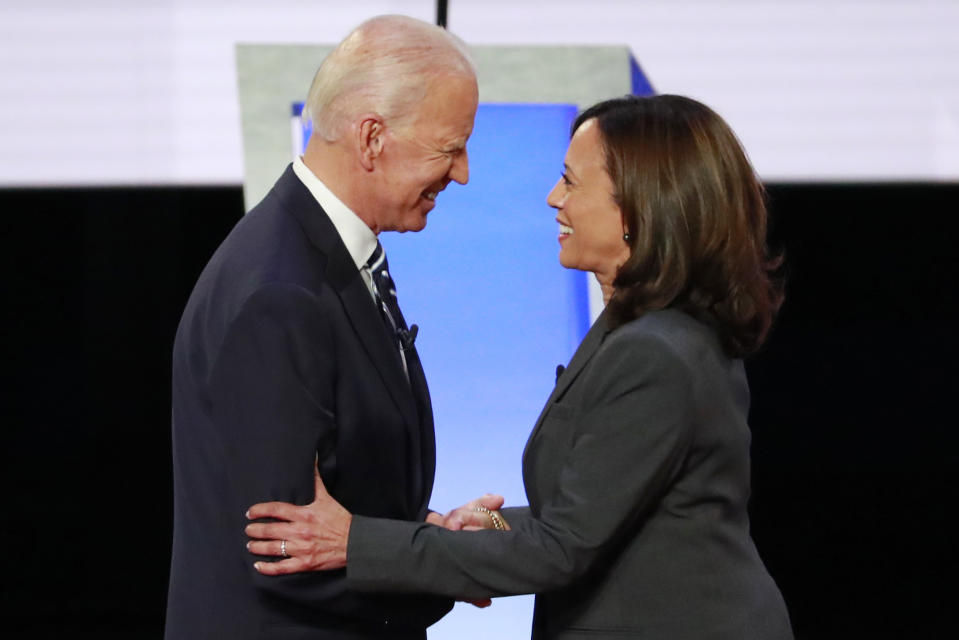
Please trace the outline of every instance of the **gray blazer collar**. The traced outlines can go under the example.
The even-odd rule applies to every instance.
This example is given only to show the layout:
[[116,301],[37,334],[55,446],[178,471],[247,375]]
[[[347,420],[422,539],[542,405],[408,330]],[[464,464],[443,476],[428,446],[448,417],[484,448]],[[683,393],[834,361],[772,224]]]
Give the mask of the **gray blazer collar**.
[[568,366],[559,377],[553,391],[536,422],[528,442],[532,442],[542,423],[546,414],[551,406],[561,398],[565,392],[580,374],[599,348],[609,331],[606,319],[606,311],[604,310],[593,324],[574,354]]
[[549,400],[551,402],[560,397],[581,372],[601,345],[609,331],[606,319],[606,311],[604,310],[593,324],[574,354],[568,366],[559,377]]

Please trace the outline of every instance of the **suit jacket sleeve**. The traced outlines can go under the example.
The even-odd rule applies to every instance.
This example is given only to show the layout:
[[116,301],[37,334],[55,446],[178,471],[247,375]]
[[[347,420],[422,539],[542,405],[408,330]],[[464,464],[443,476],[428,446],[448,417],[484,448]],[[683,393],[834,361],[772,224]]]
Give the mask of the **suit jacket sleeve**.
[[351,593],[346,588],[344,571],[275,577],[260,575],[252,566],[257,559],[246,551],[245,512],[253,503],[277,500],[303,505],[313,501],[312,470],[318,454],[322,473],[336,443],[336,425],[334,411],[335,365],[333,337],[320,301],[315,293],[293,284],[269,284],[256,289],[233,319],[209,376],[213,421],[223,447],[228,467],[230,497],[223,506],[225,517],[237,519],[235,548],[223,550],[247,565],[249,578],[268,600],[292,601],[348,618],[381,619],[422,628],[436,620],[452,606],[448,601],[434,598],[378,597]]
[[[683,360],[664,339],[648,334],[619,330],[608,337],[576,384],[585,385],[581,405],[555,412],[577,422],[555,492],[540,506],[533,504],[535,517],[517,519],[511,531],[452,532],[429,526],[385,520],[355,517],[350,532],[347,570],[350,587],[360,590],[423,591],[470,598],[548,591],[568,585],[597,565],[656,505],[680,467],[691,434],[691,374]],[[539,432],[551,428],[549,411]]]

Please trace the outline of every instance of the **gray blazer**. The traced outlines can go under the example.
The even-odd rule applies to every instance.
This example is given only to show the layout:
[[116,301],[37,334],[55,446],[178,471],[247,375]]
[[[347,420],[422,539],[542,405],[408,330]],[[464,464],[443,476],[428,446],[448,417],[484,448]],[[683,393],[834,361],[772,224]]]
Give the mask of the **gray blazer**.
[[530,436],[522,462],[529,507],[504,510],[513,531],[452,532],[422,524],[355,516],[349,538],[347,584],[352,591],[423,591],[468,598],[536,592],[532,637],[537,639],[602,637],[684,639],[688,638],[779,639],[792,637],[787,611],[780,592],[764,566],[749,535],[747,504],[750,492],[748,388],[742,362],[725,357],[714,330],[676,309],[649,313],[610,332],[602,315],[590,330],[555,387]]

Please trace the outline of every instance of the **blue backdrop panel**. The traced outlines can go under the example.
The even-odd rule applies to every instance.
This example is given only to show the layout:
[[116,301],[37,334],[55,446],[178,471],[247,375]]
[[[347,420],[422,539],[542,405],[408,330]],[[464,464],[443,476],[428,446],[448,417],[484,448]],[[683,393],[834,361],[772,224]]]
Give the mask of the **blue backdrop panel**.
[[[556,364],[566,364],[589,327],[586,274],[559,266],[556,217],[545,198],[559,176],[577,106],[569,104],[480,104],[469,145],[470,183],[464,187],[453,183],[442,193],[423,233],[381,234],[405,318],[420,327],[416,345],[429,380],[436,426],[437,472],[431,507],[442,513],[487,491],[505,495],[510,506],[526,504],[521,471],[522,450],[536,418],[554,385]],[[483,638],[522,635],[530,627],[532,596],[497,600],[494,615],[463,604],[429,630],[431,637]],[[299,119],[303,103],[292,104],[293,150],[301,154],[312,131]]]
[[521,480],[520,459],[525,440],[554,383],[555,365],[567,362],[584,332],[585,279],[581,273],[564,270],[558,263],[557,224],[544,198],[560,174],[571,122],[577,113],[574,105],[485,105],[480,106],[469,147],[471,180],[465,187],[453,183],[442,193],[423,233],[382,234],[406,320],[421,327],[416,343],[430,382],[437,431],[438,465],[433,506],[443,511],[488,490],[505,493],[511,503],[526,503]]
[[633,95],[642,96],[646,96],[655,95],[655,91],[645,74],[633,55],[630,54],[629,59],[630,63],[631,85]]
[[[514,105],[482,104],[469,145],[470,181],[466,187],[453,183],[440,195],[423,233],[382,234],[405,318],[420,327],[416,344],[428,376],[435,415],[438,463],[432,506],[441,513],[487,491],[505,494],[508,504],[527,504],[521,477],[521,455],[530,430],[554,384],[556,364],[567,363],[587,327],[586,275],[559,266],[556,215],[545,203],[546,196],[560,175],[571,123],[578,111],[574,105]],[[528,633],[531,616],[531,598],[498,599],[492,611],[480,611],[463,604],[431,630],[431,637],[489,637],[516,637],[517,632]]]

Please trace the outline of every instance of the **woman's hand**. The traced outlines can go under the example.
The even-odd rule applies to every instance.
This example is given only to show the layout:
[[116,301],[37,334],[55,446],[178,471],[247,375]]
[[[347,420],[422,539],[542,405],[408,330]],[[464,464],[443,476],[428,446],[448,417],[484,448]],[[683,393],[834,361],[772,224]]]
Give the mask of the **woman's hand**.
[[[499,528],[503,530],[510,530],[509,525],[498,510],[504,505],[504,499],[501,495],[485,494],[484,495],[463,505],[443,515],[431,511],[426,522],[452,530],[475,530]],[[497,520],[502,527],[496,526]]]
[[[498,510],[503,506],[505,500],[503,496],[492,494],[486,494],[443,515],[436,512],[429,512],[425,522],[452,530],[476,530],[496,528],[493,518],[496,517],[505,526],[505,530],[509,530],[509,525]],[[491,598],[459,600],[468,603],[478,608],[488,608],[492,603]]]
[[286,558],[277,562],[257,562],[253,565],[260,573],[268,575],[279,575],[307,571],[332,570],[347,566],[347,545],[352,517],[350,513],[331,497],[326,490],[318,471],[314,468],[315,486],[315,500],[310,504],[303,507],[281,502],[260,503],[251,507],[247,513],[248,519],[273,518],[282,522],[258,523],[249,524],[245,530],[248,536],[253,539],[246,545],[251,553],[264,556],[280,556]]

